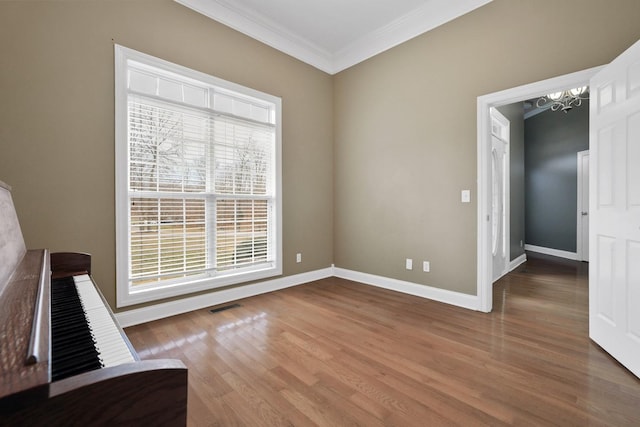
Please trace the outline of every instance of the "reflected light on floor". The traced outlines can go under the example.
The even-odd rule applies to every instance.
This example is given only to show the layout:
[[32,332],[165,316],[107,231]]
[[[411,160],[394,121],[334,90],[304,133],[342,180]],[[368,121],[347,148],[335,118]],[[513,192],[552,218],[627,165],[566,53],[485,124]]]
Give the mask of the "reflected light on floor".
[[187,344],[191,344],[197,341],[202,341],[208,336],[207,332],[203,330],[196,334],[192,334],[181,338],[177,340],[172,340],[165,344],[159,345],[152,347],[145,348],[144,350],[138,351],[138,354],[141,359],[161,352],[170,350],[174,348],[179,348]]
[[253,316],[249,316],[243,319],[232,322],[227,323],[217,327],[217,332],[223,332],[240,326],[252,324],[262,319],[266,318],[267,314],[264,312],[262,312]]

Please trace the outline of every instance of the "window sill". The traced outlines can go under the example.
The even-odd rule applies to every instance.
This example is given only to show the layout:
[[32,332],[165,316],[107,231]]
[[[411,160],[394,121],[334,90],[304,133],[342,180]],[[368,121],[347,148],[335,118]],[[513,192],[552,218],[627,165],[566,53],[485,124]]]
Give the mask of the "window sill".
[[237,285],[241,286],[255,281],[277,276],[282,275],[282,266],[274,266],[248,272],[223,274],[213,277],[208,277],[196,279],[191,281],[154,287],[148,287],[137,290],[132,290],[128,283],[118,284],[117,300],[116,304],[118,308],[176,297],[203,291],[212,290]]

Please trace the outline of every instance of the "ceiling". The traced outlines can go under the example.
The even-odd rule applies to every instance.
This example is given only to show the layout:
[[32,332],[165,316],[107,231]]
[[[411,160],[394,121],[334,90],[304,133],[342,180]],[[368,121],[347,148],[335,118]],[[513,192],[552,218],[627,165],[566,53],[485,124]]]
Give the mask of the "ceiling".
[[334,74],[484,5],[493,0],[267,0],[174,0],[179,3],[330,74]]

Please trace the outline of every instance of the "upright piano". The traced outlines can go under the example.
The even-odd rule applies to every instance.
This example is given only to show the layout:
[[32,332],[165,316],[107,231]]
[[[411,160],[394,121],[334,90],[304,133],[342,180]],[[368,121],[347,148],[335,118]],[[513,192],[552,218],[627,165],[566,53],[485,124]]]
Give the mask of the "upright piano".
[[87,426],[100,425],[111,426],[132,425],[177,426],[186,424],[187,393],[187,369],[180,360],[140,360],[91,276],[91,256],[80,253],[50,253],[47,249],[27,251],[8,186],[0,182],[0,426]]

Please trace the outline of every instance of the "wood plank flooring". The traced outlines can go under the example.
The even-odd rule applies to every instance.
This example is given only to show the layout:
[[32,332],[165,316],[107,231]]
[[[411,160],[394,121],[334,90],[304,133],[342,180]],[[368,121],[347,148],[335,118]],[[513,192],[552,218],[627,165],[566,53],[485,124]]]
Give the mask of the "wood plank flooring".
[[640,381],[588,339],[588,297],[587,264],[528,253],[529,261],[494,285],[494,311],[488,315],[336,278],[331,278],[239,301],[242,306],[214,313],[207,309],[128,328],[127,334],[142,358],[179,358],[189,367],[188,421],[190,426],[483,426],[640,426]]

